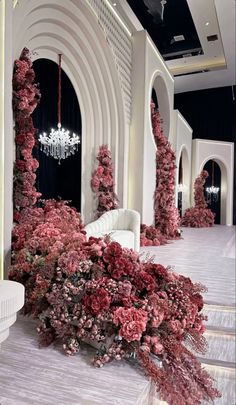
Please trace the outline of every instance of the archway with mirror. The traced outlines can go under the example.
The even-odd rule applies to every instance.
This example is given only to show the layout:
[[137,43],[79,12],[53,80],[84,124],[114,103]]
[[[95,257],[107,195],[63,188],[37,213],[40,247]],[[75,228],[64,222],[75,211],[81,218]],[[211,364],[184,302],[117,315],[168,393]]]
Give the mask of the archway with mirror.
[[[62,160],[60,165],[57,160],[41,151],[40,147],[34,149],[34,153],[39,162],[39,168],[37,171],[37,190],[42,193],[42,198],[46,199],[50,198],[70,200],[72,205],[80,212],[81,208],[81,133],[81,113],[76,93],[69,78],[63,70],[61,72],[61,97],[62,95],[61,112],[62,124],[66,129],[70,130],[70,134],[74,133],[80,136],[80,143],[78,146],[78,152]],[[54,62],[48,59],[38,59],[32,64],[36,75],[35,81],[39,84],[41,95],[40,103],[33,113],[34,126],[37,128],[39,134],[46,131],[49,135],[51,128],[57,128],[58,88],[58,65]]]

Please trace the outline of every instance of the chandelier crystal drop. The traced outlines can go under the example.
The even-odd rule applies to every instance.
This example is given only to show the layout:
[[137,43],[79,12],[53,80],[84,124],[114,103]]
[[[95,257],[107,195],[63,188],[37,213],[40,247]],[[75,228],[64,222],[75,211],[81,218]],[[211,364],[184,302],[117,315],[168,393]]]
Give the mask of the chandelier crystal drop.
[[48,156],[52,156],[55,159],[57,159],[59,164],[61,163],[61,160],[65,159],[71,155],[75,154],[76,151],[78,151],[78,144],[80,144],[80,137],[74,133],[70,136],[70,131],[62,128],[61,123],[61,58],[62,54],[59,54],[59,62],[58,67],[59,65],[58,84],[58,123],[56,131],[52,128],[49,136],[45,132],[39,135],[39,141],[41,145],[40,149]]

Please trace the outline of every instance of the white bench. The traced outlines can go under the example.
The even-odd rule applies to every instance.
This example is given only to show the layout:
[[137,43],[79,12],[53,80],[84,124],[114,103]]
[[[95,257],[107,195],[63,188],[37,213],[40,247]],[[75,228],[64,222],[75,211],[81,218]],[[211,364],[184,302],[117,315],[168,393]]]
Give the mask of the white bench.
[[12,324],[16,321],[16,313],[23,307],[24,303],[24,294],[25,290],[23,285],[19,283],[6,280],[2,280],[4,281],[0,281],[0,346],[3,341],[8,337],[9,333],[9,329]]
[[106,235],[106,234],[110,234],[112,239],[120,243],[122,247],[130,248],[136,251],[140,251],[140,214],[136,211],[128,209],[115,209],[105,213],[99,218],[93,222],[86,225],[85,230],[88,238],[91,236],[98,237],[102,237]]

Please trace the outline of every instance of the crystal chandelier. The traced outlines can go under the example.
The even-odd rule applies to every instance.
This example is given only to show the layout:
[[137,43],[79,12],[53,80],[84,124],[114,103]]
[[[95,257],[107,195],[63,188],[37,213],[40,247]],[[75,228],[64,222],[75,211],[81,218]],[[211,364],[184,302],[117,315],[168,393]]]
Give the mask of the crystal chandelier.
[[218,196],[220,188],[214,186],[214,162],[212,159],[212,185],[210,187],[206,187],[207,198],[207,202],[210,204],[211,204],[213,200],[213,202],[217,202],[218,200]]
[[55,159],[57,159],[60,165],[62,159],[66,159],[69,156],[74,154],[78,149],[78,145],[80,142],[80,137],[73,133],[71,136],[69,131],[61,127],[61,58],[62,54],[59,54],[59,61],[58,68],[59,66],[58,72],[59,70],[58,79],[58,123],[57,130],[51,129],[49,136],[45,132],[39,135],[39,141],[41,145],[40,149],[48,156],[50,155]]

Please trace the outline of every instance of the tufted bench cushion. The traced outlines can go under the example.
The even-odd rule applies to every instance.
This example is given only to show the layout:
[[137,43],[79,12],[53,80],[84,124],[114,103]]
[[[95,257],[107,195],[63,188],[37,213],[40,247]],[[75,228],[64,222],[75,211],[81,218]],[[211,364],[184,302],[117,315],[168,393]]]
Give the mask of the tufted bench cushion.
[[107,234],[111,234],[111,238],[116,241],[120,243],[122,247],[126,247],[134,250],[139,251],[140,247],[140,215],[137,211],[126,209],[115,209],[117,210],[112,210],[105,213],[97,220],[85,226],[85,230],[88,238],[91,236],[98,237],[102,237]]

